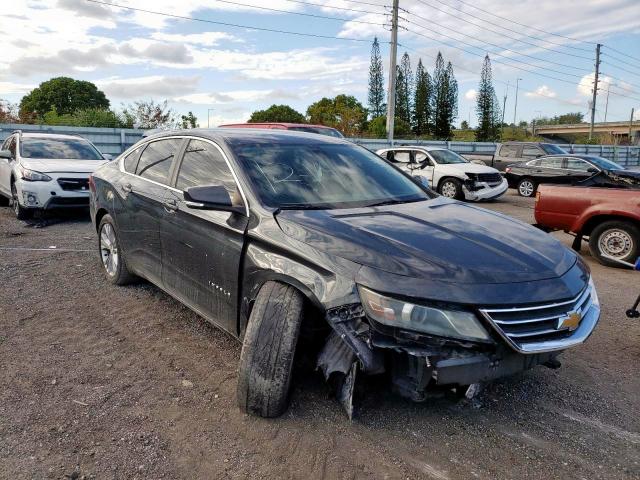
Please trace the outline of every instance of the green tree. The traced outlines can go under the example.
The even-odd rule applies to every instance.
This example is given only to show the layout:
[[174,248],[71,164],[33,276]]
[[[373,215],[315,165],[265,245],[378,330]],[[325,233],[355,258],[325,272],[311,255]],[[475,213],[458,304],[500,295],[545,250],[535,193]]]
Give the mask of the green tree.
[[310,123],[329,126],[337,129],[342,132],[345,136],[355,136],[359,135],[366,130],[368,113],[366,108],[353,96],[345,95],[339,95],[332,99],[325,97],[309,106],[306,113]]
[[170,128],[177,125],[176,116],[175,112],[168,106],[168,100],[156,103],[153,99],[148,101],[137,101],[130,105],[123,108],[122,114],[126,122],[137,128],[147,129],[166,128]]
[[475,133],[476,141],[482,142],[495,141],[499,139],[500,133],[501,113],[499,103],[492,82],[492,74],[490,58],[486,55],[482,66],[480,83],[478,90],[476,110],[478,118],[478,127]]
[[541,125],[554,125],[577,124],[584,122],[584,114],[580,112],[573,112],[552,117],[542,117],[536,120],[536,124]]
[[412,120],[413,78],[413,74],[411,68],[410,57],[406,51],[402,56],[400,64],[397,68],[398,70],[396,82],[396,116],[404,120],[406,123],[411,124]]
[[[367,131],[373,138],[386,138],[387,134],[386,125],[386,114],[375,118],[369,122]],[[394,126],[394,137],[410,136],[412,127],[399,117],[395,117]]]
[[3,99],[0,99],[0,123],[19,123],[18,109],[17,105]]
[[380,48],[377,37],[375,37],[372,47],[371,54],[371,62],[369,72],[369,85],[368,96],[369,112],[373,118],[379,117],[385,113],[386,106],[385,101],[385,96],[383,72],[383,63],[380,52]]
[[54,110],[60,115],[71,114],[78,110],[93,108],[102,109],[108,109],[110,104],[104,93],[97,88],[92,82],[77,80],[67,77],[56,77],[42,83],[21,99],[20,106],[20,111],[22,115],[32,114],[43,115],[48,112]]
[[458,91],[457,82],[454,75],[452,65],[450,61],[446,67],[441,53],[439,51],[436,61],[433,78],[434,92],[432,99],[432,107],[434,119],[433,133],[437,138],[445,140],[451,138],[453,123],[457,115],[457,101]]
[[191,111],[190,112],[189,110],[188,115],[182,115],[181,118],[181,125],[183,129],[198,128],[199,126],[197,122],[197,119]]
[[95,108],[84,109],[78,110],[71,114],[65,114],[59,115],[55,108],[38,117],[37,121],[46,125],[57,125],[87,127],[118,128],[132,128],[132,123],[125,115],[117,113],[109,109]]
[[248,123],[271,122],[302,123],[306,123],[304,115],[287,105],[275,105],[275,104],[264,110],[253,111]]
[[464,120],[461,122],[460,129],[463,130],[468,130],[470,129],[469,124],[466,120]]
[[418,64],[416,71],[415,84],[415,92],[413,114],[413,129],[415,134],[419,136],[430,133],[432,117],[431,105],[432,87],[432,83],[430,75],[424,68],[420,58]]

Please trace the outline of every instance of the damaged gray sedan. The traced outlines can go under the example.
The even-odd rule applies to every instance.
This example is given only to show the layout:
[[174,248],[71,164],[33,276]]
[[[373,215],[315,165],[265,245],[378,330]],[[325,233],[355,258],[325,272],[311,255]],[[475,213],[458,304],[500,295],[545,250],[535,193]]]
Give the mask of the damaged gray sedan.
[[374,153],[343,140],[301,133],[242,129],[196,130],[163,132],[144,139],[116,160],[98,170],[90,179],[92,217],[98,237],[98,249],[107,280],[120,285],[142,276],[243,342],[238,381],[238,404],[243,411],[272,418],[286,411],[295,362],[307,356],[332,384],[348,413],[352,415],[354,388],[362,375],[385,375],[395,392],[416,401],[424,401],[432,387],[466,391],[469,386],[542,365],[557,369],[559,352],[584,342],[594,330],[600,315],[598,298],[588,269],[578,256],[549,235],[513,219],[439,196]]

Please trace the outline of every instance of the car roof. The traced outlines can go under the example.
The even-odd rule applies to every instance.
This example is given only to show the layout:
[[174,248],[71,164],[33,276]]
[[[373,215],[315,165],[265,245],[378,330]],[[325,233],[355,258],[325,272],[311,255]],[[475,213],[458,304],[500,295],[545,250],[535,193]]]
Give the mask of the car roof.
[[145,140],[151,140],[171,136],[193,136],[200,137],[229,145],[248,143],[273,144],[274,142],[286,144],[307,145],[320,144],[344,144],[353,145],[352,143],[341,138],[327,136],[304,132],[275,129],[268,129],[234,128],[226,127],[224,128],[204,128],[188,129],[168,130],[156,133],[145,138]]
[[414,149],[429,151],[444,150],[449,150],[445,147],[433,146],[411,145],[399,145],[392,147],[386,147],[380,150],[388,151],[391,150]]
[[267,126],[275,125],[282,126],[286,128],[301,127],[310,127],[315,128],[330,129],[335,130],[335,128],[323,125],[315,124],[292,123],[284,122],[246,122],[248,123],[243,123],[227,124],[219,125],[219,128],[231,128],[235,127],[244,128],[251,128],[255,126],[256,129],[260,126],[269,125]]
[[39,138],[62,139],[78,139],[87,140],[79,135],[63,134],[42,133],[36,132],[22,132],[21,135],[22,138]]

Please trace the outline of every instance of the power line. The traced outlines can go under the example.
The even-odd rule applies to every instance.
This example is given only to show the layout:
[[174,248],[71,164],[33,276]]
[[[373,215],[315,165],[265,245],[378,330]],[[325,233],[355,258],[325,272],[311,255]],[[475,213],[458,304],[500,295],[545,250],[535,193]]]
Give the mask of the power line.
[[[300,0],[284,0],[288,2],[321,8],[361,13],[387,16],[389,14],[386,12],[377,12],[366,10],[357,9],[346,7],[341,7],[325,5],[317,3]],[[380,5],[371,3],[363,2],[352,2],[360,4],[375,6],[384,8],[384,5]]]
[[607,53],[607,56],[619,62],[621,62],[626,65],[627,64],[631,67],[636,69],[640,69],[640,64],[639,66],[635,66],[634,64],[629,62],[629,60],[620,58],[616,56],[611,54],[612,53]]
[[[579,43],[590,44],[592,43],[560,34],[540,29],[527,24],[521,23],[511,19],[483,9],[472,4],[462,0],[457,0],[461,3],[489,15],[515,24],[524,27],[543,33]],[[542,38],[529,35],[525,36],[536,39],[564,47],[587,52],[591,52],[591,50],[564,44],[553,42],[547,39],[542,39]],[[448,6],[480,20],[491,24],[517,33],[522,33],[493,23],[489,21],[473,15],[460,9],[450,5],[446,5]]]
[[[529,70],[528,70],[513,64],[500,61],[493,59],[494,62],[518,69],[532,74],[556,80],[573,85],[576,82]],[[493,55],[506,58],[531,67],[540,69],[541,68],[548,71],[578,78],[582,78],[581,76],[567,73],[535,65],[496,53],[494,51]],[[411,30],[407,30],[410,32],[423,37],[462,51],[471,55],[483,56],[452,44],[428,36],[422,33]],[[443,36],[453,39],[453,40],[472,47],[473,48],[480,49],[480,48],[463,41],[454,38],[442,33],[437,34]]]
[[346,37],[340,37],[291,31],[252,26],[232,23],[179,15],[166,13],[134,7],[120,5],[99,0],[85,0],[88,2],[134,11],[179,19],[219,25],[224,26],[270,32],[297,36],[301,36],[337,40],[369,43],[373,40],[367,39],[362,39]]
[[273,8],[241,3],[228,0],[213,0],[219,3],[223,3],[238,6],[249,8],[286,14],[302,16],[336,21],[347,22],[384,26],[384,24],[377,22],[368,21],[352,19],[322,15],[278,9]]
[[619,82],[621,82],[633,87],[640,89],[640,86],[637,85],[624,80],[614,76],[608,73],[604,72],[603,71],[602,75],[610,78]]
[[[519,52],[478,38],[474,36],[463,33],[446,26],[439,23],[416,14],[412,14],[416,17],[438,26],[447,30],[453,31],[462,36],[467,37],[485,44],[490,45],[504,51],[512,52],[517,55],[527,57],[537,61],[544,62],[566,68],[571,68],[579,71],[588,72],[592,71],[583,68],[570,66],[563,63],[556,62],[551,60],[547,60],[524,53]],[[427,28],[426,26],[410,20],[406,20],[410,23],[422,28]],[[555,71],[562,74],[569,75],[563,72]]]
[[[555,53],[591,61],[592,58],[581,55],[560,51],[547,47],[523,40],[521,37],[514,37],[479,24],[458,16],[422,0],[419,0],[422,4],[437,10],[447,15],[452,16],[456,19],[475,26],[516,41],[542,49],[550,51]],[[473,15],[458,9],[455,9],[465,14],[477,19],[506,30],[521,34],[522,33],[516,31],[474,16]],[[422,17],[417,14],[408,11],[406,12],[429,22],[435,23],[433,20]],[[538,37],[533,37],[526,35],[524,35],[530,38],[538,39]],[[455,7],[444,4],[454,9]],[[577,67],[569,67],[573,69]]]
[[634,72],[631,71],[626,69],[623,67],[618,66],[610,62],[605,62],[607,63],[611,66],[632,75],[640,75],[640,73]]
[[640,58],[632,56],[614,48],[607,45],[605,45],[605,47],[617,53],[632,59],[638,61],[640,61]]

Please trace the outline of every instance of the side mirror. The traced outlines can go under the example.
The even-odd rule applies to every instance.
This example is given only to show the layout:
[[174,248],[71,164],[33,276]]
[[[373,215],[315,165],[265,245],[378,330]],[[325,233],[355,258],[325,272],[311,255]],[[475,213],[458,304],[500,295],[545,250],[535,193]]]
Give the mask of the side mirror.
[[0,150],[0,158],[4,159],[9,160],[13,159],[13,154],[8,150]]
[[184,193],[184,197],[186,204],[189,208],[207,210],[214,210],[234,212],[238,212],[243,211],[243,207],[233,206],[229,193],[224,186],[218,185],[211,185],[209,186],[197,186],[188,188]]
[[592,173],[599,173],[600,171],[600,170],[594,167],[591,167],[587,169],[587,172]]
[[104,160],[108,160],[109,161],[113,160],[113,156],[111,154],[107,154],[103,153],[102,156]]

